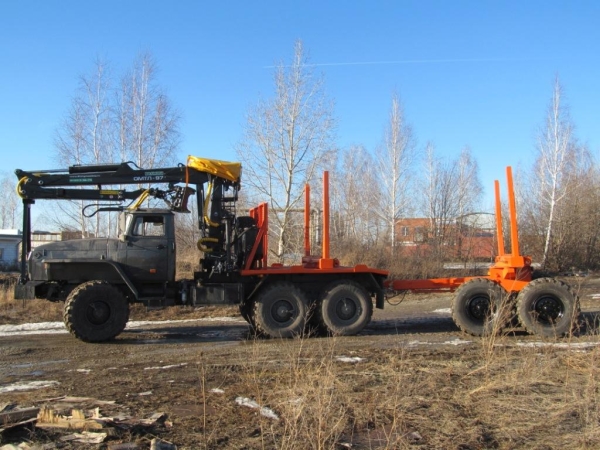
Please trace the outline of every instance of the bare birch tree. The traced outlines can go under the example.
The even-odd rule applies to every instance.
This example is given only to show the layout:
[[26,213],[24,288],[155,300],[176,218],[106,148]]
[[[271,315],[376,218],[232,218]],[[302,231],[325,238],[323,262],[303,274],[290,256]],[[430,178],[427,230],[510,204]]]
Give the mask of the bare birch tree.
[[0,229],[16,229],[21,227],[20,219],[21,217],[20,213],[21,203],[15,189],[15,181],[14,176],[10,176],[7,174],[0,179]]
[[[77,93],[72,102],[70,109],[56,133],[55,142],[57,162],[62,166],[132,161],[142,167],[151,168],[157,165],[165,165],[173,162],[175,152],[179,143],[179,116],[156,81],[156,65],[150,54],[143,54],[136,59],[131,70],[123,77],[119,86],[114,89],[109,74],[109,63],[97,58],[93,73],[81,77]],[[77,227],[85,237],[90,231],[96,235],[109,234],[114,229],[110,213],[102,216],[96,215],[92,224],[84,215],[81,208],[90,202],[57,202],[56,208],[61,214],[54,214],[54,222],[63,229]]]
[[[80,77],[78,95],[73,99],[70,111],[63,121],[63,125],[58,129],[55,139],[55,145],[57,149],[57,161],[61,166],[78,165],[107,162],[112,160],[111,125],[111,115],[109,99],[110,93],[110,80],[108,74],[107,62],[97,58],[95,62],[95,71],[90,75]],[[76,219],[83,237],[89,232],[93,232],[97,237],[101,232],[100,216],[96,216],[94,224],[90,223],[83,213],[83,207],[90,202],[76,201],[69,202],[57,202],[56,208],[62,212],[64,216],[58,220],[64,228],[64,218]]]
[[286,255],[293,252],[289,240],[293,219],[293,211],[301,202],[304,184],[312,180],[325,159],[334,148],[333,135],[334,128],[333,103],[325,96],[322,77],[316,77],[308,63],[302,42],[298,41],[295,45],[293,60],[289,65],[280,64],[275,70],[275,93],[273,98],[261,101],[248,113],[244,140],[237,148],[238,156],[244,167],[244,183],[253,193],[269,200],[272,212],[271,223],[276,233],[276,249],[272,251],[280,262],[284,262]]
[[409,189],[411,181],[411,167],[415,159],[414,148],[414,141],[412,128],[406,120],[403,106],[398,95],[393,93],[388,122],[384,134],[383,144],[376,150],[378,170],[380,175],[381,195],[380,215],[387,225],[390,231],[390,243],[393,255],[396,244],[395,225],[397,220],[406,213],[410,198]]
[[179,128],[180,115],[172,106],[168,98],[156,81],[157,66],[152,56],[147,53],[139,55],[129,72],[122,77],[116,100],[116,106],[117,116],[116,121],[118,154],[121,161],[134,161],[139,167],[149,168],[167,165],[173,163],[180,137]]
[[573,126],[568,109],[563,100],[563,89],[557,76],[553,88],[553,95],[547,113],[544,126],[539,131],[536,150],[537,156],[535,164],[534,175],[536,204],[544,215],[544,240],[541,264],[542,268],[546,267],[551,246],[556,216],[557,208],[567,193],[565,189],[569,184],[574,173],[576,146],[573,133]]
[[359,247],[364,246],[373,247],[378,245],[382,232],[381,220],[371,206],[379,204],[378,176],[374,159],[368,151],[362,146],[352,146],[341,154],[341,164],[335,175],[335,180],[332,187],[332,208],[337,213],[331,222],[334,237],[351,245]]
[[421,202],[423,211],[430,223],[428,235],[434,257],[443,260],[445,256],[444,250],[452,237],[451,232],[456,229],[458,221],[467,214],[475,213],[482,194],[482,189],[478,173],[478,166],[471,153],[469,148],[465,147],[457,159],[448,161],[438,158],[435,153],[435,146],[431,143],[427,143],[425,165],[421,182],[422,197]]

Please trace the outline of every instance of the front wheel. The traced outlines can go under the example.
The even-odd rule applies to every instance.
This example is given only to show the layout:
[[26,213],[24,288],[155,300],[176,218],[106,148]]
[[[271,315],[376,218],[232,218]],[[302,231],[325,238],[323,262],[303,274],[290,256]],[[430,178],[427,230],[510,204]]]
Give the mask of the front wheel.
[[354,335],[363,330],[366,325],[370,322],[373,312],[373,304],[371,298],[366,290],[360,285],[352,281],[346,280],[331,283],[324,291],[321,300],[317,303],[316,310],[317,316],[320,324],[324,330],[333,335]]
[[277,338],[290,338],[303,334],[306,323],[308,312],[308,302],[305,292],[293,284],[288,282],[277,282],[263,288],[263,289],[257,296],[254,303],[254,312],[253,317],[254,323],[258,332],[267,336]]
[[510,320],[509,296],[505,290],[498,284],[487,278],[475,278],[464,283],[456,290],[452,305],[452,317],[456,325],[462,330],[474,336],[480,336],[499,333],[507,324]]
[[580,306],[578,297],[572,291],[569,285],[561,281],[551,278],[541,278],[532,281],[522,289],[517,298],[517,308],[520,321],[528,333],[549,337],[562,336],[569,333],[577,322],[580,312]]
[[79,339],[86,342],[99,342],[111,340],[123,331],[129,318],[129,305],[120,290],[105,281],[96,280],[86,282],[75,288],[68,296],[64,308],[64,322],[69,332]]

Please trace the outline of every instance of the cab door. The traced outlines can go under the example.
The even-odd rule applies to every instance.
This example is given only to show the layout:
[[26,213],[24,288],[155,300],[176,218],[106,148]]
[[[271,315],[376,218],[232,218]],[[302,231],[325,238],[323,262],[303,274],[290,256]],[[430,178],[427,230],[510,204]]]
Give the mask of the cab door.
[[126,269],[134,283],[162,283],[166,281],[175,281],[175,246],[172,214],[154,214],[148,213],[133,215],[130,225],[126,242],[127,261]]

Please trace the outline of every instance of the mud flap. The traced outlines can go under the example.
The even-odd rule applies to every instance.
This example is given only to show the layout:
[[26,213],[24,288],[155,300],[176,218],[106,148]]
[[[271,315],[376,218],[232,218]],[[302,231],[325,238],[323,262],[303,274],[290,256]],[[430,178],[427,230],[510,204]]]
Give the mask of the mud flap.
[[384,309],[385,301],[385,293],[383,289],[377,289],[376,292],[376,308],[379,309]]

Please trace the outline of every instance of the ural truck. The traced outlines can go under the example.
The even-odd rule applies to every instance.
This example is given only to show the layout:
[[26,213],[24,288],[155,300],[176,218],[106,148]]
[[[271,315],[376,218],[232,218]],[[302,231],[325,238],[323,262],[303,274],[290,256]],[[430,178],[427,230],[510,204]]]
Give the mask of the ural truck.
[[[579,300],[567,284],[551,278],[533,280],[531,258],[520,254],[511,169],[507,168],[510,220],[511,254],[504,249],[499,183],[495,182],[498,257],[486,276],[412,280],[388,279],[389,272],[360,264],[353,267],[342,266],[329,252],[329,217],[328,172],[323,173],[322,248],[320,256],[312,256],[310,241],[310,187],[306,185],[304,220],[304,254],[299,265],[268,264],[268,205],[263,203],[241,216],[236,209],[241,182],[241,164],[194,157],[189,157],[186,164],[168,168],[142,169],[129,163],[69,167],[63,170],[41,171],[15,171],[18,178],[17,190],[23,201],[23,238],[20,279],[15,288],[15,299],[43,298],[53,301],[64,301],[64,323],[75,337],[87,342],[99,342],[112,339],[122,332],[128,320],[130,303],[141,303],[148,306],[237,304],[242,316],[257,333],[271,337],[293,337],[311,329],[330,334],[351,335],[359,333],[371,320],[373,306],[382,309],[387,296],[403,292],[453,292],[452,318],[461,330],[476,336],[499,332],[517,320],[528,332],[545,336],[563,335],[570,332],[579,315]],[[60,241],[31,248],[31,206],[39,199],[95,201],[84,208],[95,208],[90,214],[114,211],[120,212],[118,237]],[[197,247],[203,253],[192,279],[176,280],[175,213],[189,213],[187,202],[195,192],[200,236]],[[163,209],[142,207],[148,197],[163,200],[169,208]],[[166,184],[166,190],[154,187]],[[141,188],[142,183],[153,187]]]
[[[348,335],[359,333],[371,319],[374,299],[377,306],[382,308],[384,303],[383,282],[389,272],[364,266],[343,267],[329,255],[328,232],[324,233],[324,252],[318,257],[312,257],[305,239],[305,255],[300,265],[288,266],[277,264],[268,265],[268,205],[264,203],[250,210],[248,215],[238,215],[236,208],[241,181],[241,164],[194,157],[189,157],[186,165],[145,170],[128,163],[102,165],[72,166],[64,170],[16,171],[18,180],[17,190],[23,201],[23,238],[20,278],[15,290],[15,299],[44,298],[53,301],[64,301],[64,321],[67,328],[75,337],[87,342],[99,342],[112,339],[122,332],[128,320],[130,303],[142,303],[149,306],[237,304],[243,317],[258,333],[271,337],[290,337],[303,333],[310,323],[328,333]],[[85,208],[96,208],[87,214],[115,211],[120,213],[118,237],[85,239],[55,242],[31,248],[31,207],[38,199],[95,201]],[[196,196],[200,236],[197,247],[204,254],[192,279],[176,280],[176,247],[174,214],[188,212],[187,202],[194,192]],[[163,199],[169,208],[163,209],[142,207],[147,198]],[[165,185],[166,189],[138,187]]]

